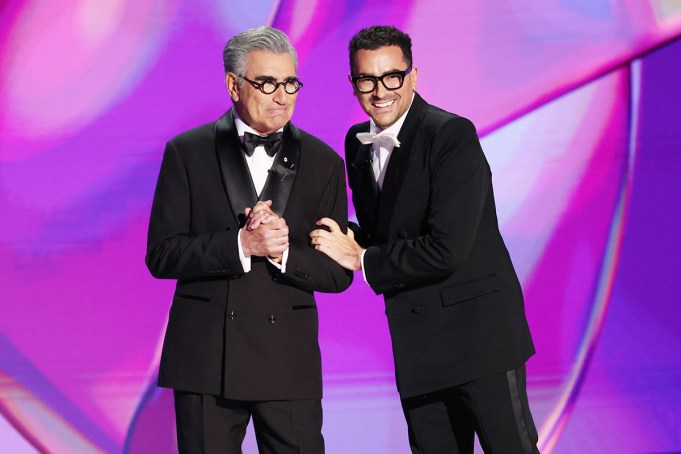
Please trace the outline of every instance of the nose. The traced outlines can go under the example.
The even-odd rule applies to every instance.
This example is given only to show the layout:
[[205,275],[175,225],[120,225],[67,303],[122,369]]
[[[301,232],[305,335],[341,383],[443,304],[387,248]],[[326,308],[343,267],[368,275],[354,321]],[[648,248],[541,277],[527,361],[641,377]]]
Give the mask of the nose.
[[380,99],[384,97],[387,93],[388,91],[383,84],[382,81],[376,81],[376,86],[372,95],[376,98]]
[[279,104],[285,104],[287,99],[287,95],[283,86],[279,86],[272,95],[273,99],[273,101],[277,102]]

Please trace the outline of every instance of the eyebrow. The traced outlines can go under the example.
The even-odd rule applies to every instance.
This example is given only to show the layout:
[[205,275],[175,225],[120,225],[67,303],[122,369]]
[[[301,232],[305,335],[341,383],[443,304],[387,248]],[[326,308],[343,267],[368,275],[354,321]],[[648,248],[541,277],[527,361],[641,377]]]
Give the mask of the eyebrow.
[[[274,76],[264,75],[259,75],[254,78],[254,80],[259,81],[277,81],[277,80]],[[296,76],[289,76],[285,78],[282,80],[286,81],[298,79],[298,77]]]
[[406,71],[406,68],[405,70],[397,69],[391,69],[377,76],[372,74],[365,73],[361,73],[356,77],[379,77],[393,73]]

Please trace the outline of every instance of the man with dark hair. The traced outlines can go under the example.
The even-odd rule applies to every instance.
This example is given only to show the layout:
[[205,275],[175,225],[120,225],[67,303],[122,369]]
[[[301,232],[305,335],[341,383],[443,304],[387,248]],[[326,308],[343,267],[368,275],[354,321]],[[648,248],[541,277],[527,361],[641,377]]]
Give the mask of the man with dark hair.
[[318,342],[318,316],[313,291],[341,292],[351,284],[353,274],[310,246],[308,234],[321,214],[347,226],[347,206],[343,160],[325,144],[290,123],[301,82],[296,77],[297,55],[285,34],[267,26],[244,31],[229,40],[223,53],[227,86],[234,107],[218,120],[177,135],[166,146],[151,212],[146,263],[154,277],[178,279],[162,352],[158,386],[174,388],[179,453],[238,453],[251,416],[260,453],[323,453],[321,360]]
[[368,28],[362,30],[353,37],[349,44],[350,69],[354,64],[353,60],[358,51],[363,50],[376,50],[382,47],[396,46],[401,50],[404,62],[410,67],[413,65],[412,56],[412,44],[410,36],[400,31],[394,27],[384,26],[377,26]]
[[418,70],[412,64],[410,36],[392,27],[377,26],[362,30],[350,41],[350,81],[359,102],[371,120],[351,127],[345,141],[347,168],[354,206],[361,229],[347,231],[330,219],[320,219],[317,224],[328,227],[311,232],[312,244],[349,270],[362,270],[365,280],[377,294],[384,295],[394,354],[397,382],[408,427],[411,448],[414,453],[473,453],[475,432],[486,453],[537,453],[537,435],[526,395],[525,362],[534,353],[519,282],[498,228],[489,166],[481,149],[475,129],[471,121],[428,104],[415,92]]

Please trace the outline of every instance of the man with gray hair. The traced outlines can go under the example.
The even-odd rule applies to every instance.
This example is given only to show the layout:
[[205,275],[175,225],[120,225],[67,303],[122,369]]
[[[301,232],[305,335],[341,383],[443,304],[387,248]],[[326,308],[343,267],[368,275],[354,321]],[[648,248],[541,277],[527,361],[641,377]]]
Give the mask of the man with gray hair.
[[318,316],[313,292],[341,292],[351,285],[352,274],[309,245],[309,234],[319,217],[330,217],[345,228],[348,220],[343,160],[326,144],[290,123],[301,82],[296,75],[297,55],[285,34],[271,27],[259,27],[238,34],[228,41],[223,54],[227,89],[234,106],[218,120],[180,134],[167,143],[151,211],[146,262],[153,276],[178,280],[166,332],[158,380],[159,386],[174,388],[179,453],[239,453],[251,416],[260,453],[323,453],[321,360],[318,342]]

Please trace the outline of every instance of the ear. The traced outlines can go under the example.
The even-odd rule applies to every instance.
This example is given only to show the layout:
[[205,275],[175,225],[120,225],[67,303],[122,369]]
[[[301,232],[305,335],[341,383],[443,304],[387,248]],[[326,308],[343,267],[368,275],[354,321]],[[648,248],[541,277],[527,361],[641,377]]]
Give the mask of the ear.
[[414,91],[417,89],[417,85],[418,69],[415,65],[410,73],[411,77],[412,75],[412,80],[411,84],[412,88]]
[[352,87],[353,93],[353,95],[358,96],[361,94],[356,88],[355,85],[352,80],[352,73],[348,73],[348,80]]
[[239,93],[238,76],[234,73],[228,72],[225,78],[226,86],[230,96],[233,102],[239,102]]

